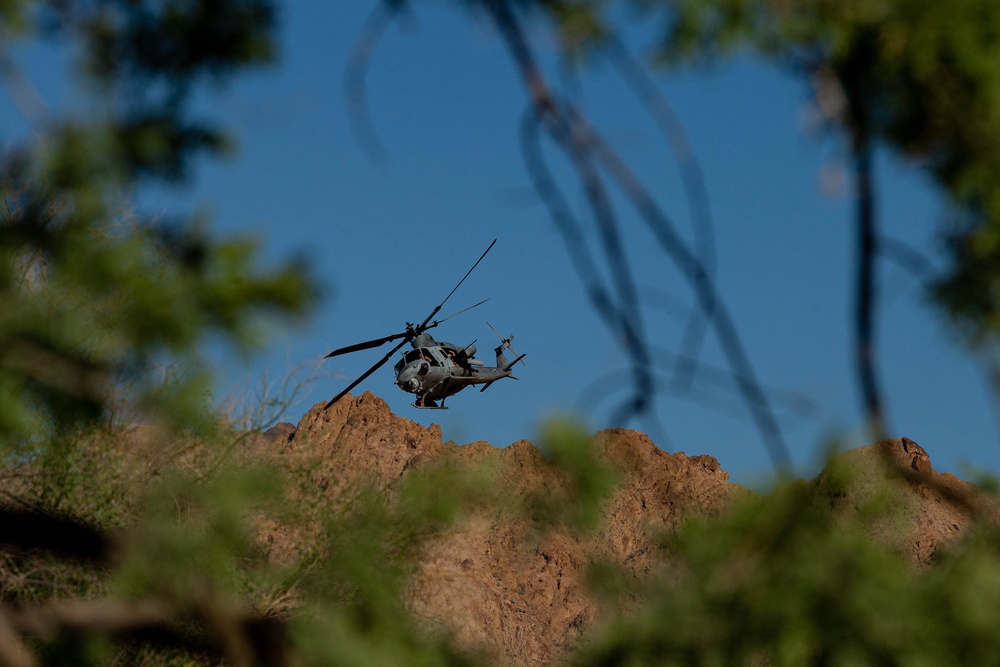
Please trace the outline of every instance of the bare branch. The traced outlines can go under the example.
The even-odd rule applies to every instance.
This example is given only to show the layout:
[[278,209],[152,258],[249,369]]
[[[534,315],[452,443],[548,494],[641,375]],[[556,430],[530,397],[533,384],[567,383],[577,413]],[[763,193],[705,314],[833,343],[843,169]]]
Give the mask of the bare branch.
[[862,395],[862,401],[871,435],[876,439],[886,438],[886,423],[876,358],[875,324],[878,296],[875,267],[878,251],[874,194],[874,177],[872,161],[872,147],[862,128],[856,127],[852,144],[853,161],[854,165],[855,209],[857,237],[855,278],[855,369]]
[[382,2],[376,5],[365,22],[352,49],[345,68],[343,85],[347,102],[349,122],[357,141],[372,162],[381,163],[385,161],[389,154],[373,125],[367,99],[366,78],[372,56],[386,30],[396,15],[395,3]]
[[34,84],[26,77],[10,56],[5,49],[0,48],[0,82],[7,90],[14,104],[23,117],[30,125],[41,125],[49,116],[48,108]]
[[619,335],[617,323],[619,319],[611,296],[600,280],[600,273],[588,249],[580,229],[580,225],[546,165],[541,153],[538,131],[539,125],[537,110],[532,104],[527,111],[521,125],[521,148],[524,162],[538,194],[546,205],[567,249],[572,263],[594,309],[615,336]]
[[41,606],[17,610],[7,610],[6,616],[10,626],[20,633],[50,639],[68,630],[81,630],[106,634],[112,634],[140,626],[165,624],[172,621],[176,614],[170,607],[160,602],[148,601],[133,602],[109,600],[83,601],[79,599],[52,602]]
[[[569,121],[573,116],[557,110],[559,104],[537,66],[518,24],[504,2],[494,2],[489,4],[502,33],[506,35],[522,74],[532,91],[537,121],[544,124],[553,138],[571,159],[581,179],[592,211],[597,221],[604,253],[611,270],[619,305],[615,310],[620,325],[614,328],[630,358],[635,382],[635,390],[631,400],[624,404],[615,416],[616,421],[625,421],[647,409],[655,392],[651,377],[648,347],[643,332],[635,285],[623,248],[616,219],[599,173],[593,160],[587,127]],[[543,197],[549,202],[552,198],[543,193]]]
[[938,277],[938,271],[929,257],[911,245],[897,238],[880,235],[876,241],[876,250],[879,256],[891,261],[924,286],[930,286]]
[[[719,395],[727,397],[736,396],[744,407],[746,405],[739,388],[739,382],[729,370],[694,359],[684,360],[696,367],[693,382],[681,388],[671,375],[677,371],[657,372],[653,374],[662,395],[687,399],[718,410],[730,416],[737,417],[736,404],[730,400],[725,401],[725,410]],[[803,394],[792,390],[763,386],[762,391],[768,395],[770,403],[783,420],[790,417],[802,420],[817,420],[822,412],[820,406]],[[590,410],[625,384],[627,379],[621,371],[610,371],[596,378],[583,389],[577,403],[578,408]],[[653,352],[658,368],[664,366],[677,367],[680,354],[666,349],[654,347]]]
[[56,601],[23,609],[0,608],[0,659],[16,651],[22,660],[4,663],[27,667],[38,664],[36,659],[17,639],[16,633],[48,640],[71,633],[97,634],[113,638],[142,637],[158,645],[183,645],[192,643],[182,635],[181,627],[192,620],[202,625],[209,634],[202,645],[188,647],[215,653],[221,648],[221,654],[212,658],[240,666],[260,665],[276,667],[287,664],[284,643],[284,624],[281,620],[260,618],[240,606],[222,605],[206,597],[193,609],[181,609],[175,604],[155,599],[129,601],[109,599]]
[[[5,528],[0,536],[0,550],[18,552],[40,551],[83,562],[98,563],[107,562],[111,556],[113,541],[109,535],[72,517],[64,516],[39,509],[17,510],[0,508],[0,524]],[[25,504],[12,494],[6,494]]]
[[[607,40],[609,60],[659,128],[672,152],[679,169],[691,216],[695,252],[708,275],[714,280],[716,260],[715,236],[710,203],[701,166],[684,129],[672,107],[617,37],[613,36]],[[684,333],[675,381],[682,385],[690,383],[695,367],[687,360],[697,360],[712,313],[693,307]]]
[[[702,263],[679,236],[668,218],[622,160],[590,127],[583,117],[570,107],[556,99],[537,65],[516,17],[506,0],[491,0],[485,4],[506,42],[536,108],[539,119],[574,162],[591,196],[591,204],[599,218],[607,213],[601,209],[603,202],[590,191],[595,177],[590,173],[592,156],[596,158],[630,200],[650,228],[662,248],[690,283],[704,313],[713,313],[712,324],[748,407],[776,467],[787,470],[791,461],[780,430],[743,347],[734,323],[716,291],[714,282]],[[626,348],[634,364],[639,355],[648,361],[649,355],[644,340],[638,339],[643,346],[639,352]],[[624,324],[630,322],[627,311],[622,318]]]

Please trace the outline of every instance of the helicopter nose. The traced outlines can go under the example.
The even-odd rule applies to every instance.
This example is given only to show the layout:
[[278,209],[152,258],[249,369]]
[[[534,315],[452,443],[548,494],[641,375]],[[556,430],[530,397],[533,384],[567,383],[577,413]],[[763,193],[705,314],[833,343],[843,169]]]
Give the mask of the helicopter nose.
[[402,390],[407,391],[416,388],[417,381],[415,380],[416,368],[412,366],[404,368],[398,375],[396,383]]
[[418,391],[419,387],[419,382],[414,378],[405,381],[397,380],[396,385],[402,390],[409,393],[414,393]]

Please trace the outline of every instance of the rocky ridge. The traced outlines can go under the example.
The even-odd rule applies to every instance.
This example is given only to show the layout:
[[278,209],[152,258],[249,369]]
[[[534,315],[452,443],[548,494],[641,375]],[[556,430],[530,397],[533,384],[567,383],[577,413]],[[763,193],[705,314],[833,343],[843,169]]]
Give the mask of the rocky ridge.
[[[564,656],[600,618],[600,606],[586,587],[587,564],[604,559],[640,573],[662,566],[665,558],[653,536],[675,530],[688,515],[713,515],[749,491],[733,483],[714,457],[664,453],[643,433],[626,429],[610,429],[595,435],[598,456],[620,472],[619,485],[603,505],[597,529],[584,535],[566,528],[535,531],[530,519],[519,513],[475,512],[422,544],[416,570],[407,589],[407,603],[418,616],[450,630],[458,645],[474,650],[481,647],[511,664],[545,664]],[[295,425],[281,424],[258,436],[248,454],[294,477],[299,492],[313,495],[324,511],[336,511],[356,489],[368,484],[389,493],[414,470],[446,460],[460,467],[490,466],[494,482],[510,492],[512,502],[561,491],[567,483],[565,473],[554,466],[526,439],[501,449],[480,441],[461,446],[443,442],[439,426],[424,427],[392,413],[383,400],[368,392],[360,396],[346,396],[328,410],[318,403]],[[954,500],[975,488],[954,476],[935,472],[925,451],[912,440],[887,440],[845,454],[843,459],[869,472],[846,493],[834,485],[825,471],[811,482],[818,496],[839,511],[854,512],[887,468],[879,463],[891,462],[908,480],[905,496],[908,524],[902,533],[874,527],[875,538],[887,540],[918,565],[931,562],[937,550],[966,532],[972,509]],[[272,520],[261,527],[272,558],[281,559],[292,555],[304,536]]]

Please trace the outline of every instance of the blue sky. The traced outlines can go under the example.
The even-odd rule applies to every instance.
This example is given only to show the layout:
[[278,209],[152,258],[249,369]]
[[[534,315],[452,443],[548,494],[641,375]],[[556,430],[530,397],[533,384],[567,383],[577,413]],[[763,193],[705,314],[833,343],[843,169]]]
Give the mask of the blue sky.
[[[542,422],[555,415],[576,413],[594,430],[604,427],[623,389],[586,404],[597,380],[626,368],[625,360],[585,298],[554,225],[531,188],[516,138],[527,99],[501,41],[488,25],[451,3],[416,3],[415,19],[389,29],[370,65],[367,79],[371,117],[390,158],[377,164],[368,159],[350,130],[342,83],[347,56],[373,3],[300,1],[282,7],[282,58],[276,65],[204,98],[205,109],[232,126],[239,148],[225,161],[200,166],[192,183],[179,190],[137,193],[140,204],[151,210],[201,209],[213,213],[218,232],[259,236],[269,262],[297,253],[309,258],[326,291],[319,309],[303,327],[275,324],[270,346],[252,361],[220,357],[219,393],[280,380],[299,364],[318,364],[310,395],[292,406],[283,419],[295,422],[314,403],[327,400],[382,356],[379,349],[317,363],[332,348],[396,332],[428,315],[495,237],[496,247],[443,309],[443,316],[488,297],[491,301],[432,332],[441,339],[476,344],[489,364],[496,339],[485,322],[515,336],[514,346],[527,357],[518,382],[504,381],[481,394],[473,388],[448,400],[449,411],[419,411],[393,383],[390,363],[358,387],[382,396],[396,413],[424,424],[439,423],[446,438],[461,444],[483,438],[498,447],[537,436]],[[827,439],[839,435],[851,446],[865,444],[850,361],[851,201],[836,181],[843,164],[841,146],[811,125],[807,93],[798,81],[770,66],[744,58],[708,71],[657,74],[656,81],[684,125],[702,167],[715,221],[719,285],[763,384],[773,389],[787,442],[799,471],[810,475]],[[910,437],[926,448],[936,469],[963,473],[968,466],[1000,473],[1000,446],[981,372],[908,274],[887,265],[882,271],[885,305],[879,316],[879,349],[893,435]],[[770,461],[744,406],[707,371],[698,375],[691,393],[666,393],[657,400],[657,423],[634,422],[666,450],[716,456],[737,481],[752,483],[770,473]],[[596,61],[582,69],[574,93],[597,127],[634,166],[680,228],[689,233],[689,216],[676,165],[654,125],[609,66]],[[622,224],[636,280],[653,299],[643,312],[650,340],[666,350],[677,351],[683,328],[675,304],[690,305],[693,296],[640,223],[622,209]],[[879,206],[884,230],[933,255],[939,248],[940,202],[919,172],[882,155]],[[47,96],[61,95],[37,61],[24,64]],[[543,31],[535,30],[533,43],[552,65],[556,51]],[[710,337],[702,357],[708,366],[725,367],[718,346]],[[583,203],[576,181],[562,180],[572,202]],[[558,173],[568,174],[562,159],[548,151]]]

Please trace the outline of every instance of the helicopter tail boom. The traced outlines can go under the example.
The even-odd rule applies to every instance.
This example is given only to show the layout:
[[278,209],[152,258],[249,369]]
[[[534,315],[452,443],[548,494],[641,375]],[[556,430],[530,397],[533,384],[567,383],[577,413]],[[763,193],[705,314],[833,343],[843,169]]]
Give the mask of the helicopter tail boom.
[[504,371],[509,371],[512,367],[523,359],[527,355],[523,354],[520,355],[512,361],[508,362],[502,352],[498,354],[497,367]]

